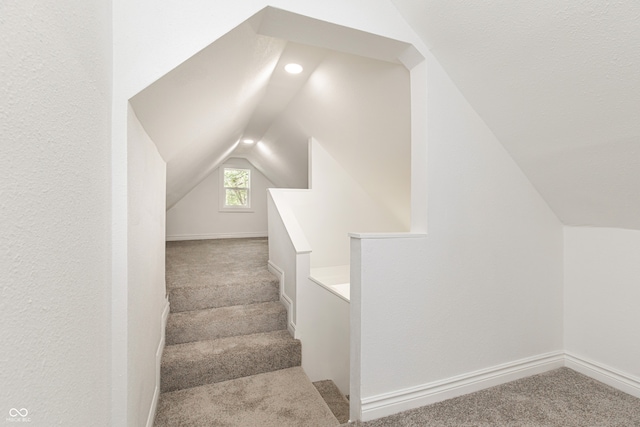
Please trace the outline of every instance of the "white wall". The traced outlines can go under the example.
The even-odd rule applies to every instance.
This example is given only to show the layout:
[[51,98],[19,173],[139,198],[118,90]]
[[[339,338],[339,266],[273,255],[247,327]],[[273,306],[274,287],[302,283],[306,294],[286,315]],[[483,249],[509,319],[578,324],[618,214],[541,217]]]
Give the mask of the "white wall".
[[298,222],[286,201],[286,190],[270,190],[268,196],[268,229],[269,259],[268,263],[271,271],[280,278],[280,299],[287,308],[288,314],[288,328],[294,337],[299,337],[296,332],[297,310],[295,302],[297,298],[297,282],[299,276],[305,281],[309,274],[309,261],[311,248]]
[[[456,378],[473,376],[480,370],[496,371],[504,380],[515,378],[505,364],[536,369],[519,369],[516,375],[527,375],[538,369],[548,369],[562,365],[563,333],[563,234],[561,224],[495,137],[462,96],[436,61],[428,57],[428,209],[429,231],[426,238],[396,239],[364,239],[357,244],[351,260],[363,263],[352,267],[352,309],[361,305],[360,343],[352,344],[355,349],[360,345],[361,371],[362,389],[355,392],[361,394],[365,419],[428,403],[452,395],[433,393],[433,384],[451,384]],[[481,387],[493,384],[481,381],[473,385]],[[472,390],[461,388],[456,393]],[[390,401],[388,392],[396,397]]]
[[109,404],[110,376],[110,210],[109,131],[111,68],[110,47],[111,41],[109,4],[98,0],[72,0],[61,2],[11,0],[0,3],[0,79],[2,86],[0,101],[0,387],[0,419],[10,418],[10,408],[27,409],[31,426],[110,426]]
[[343,394],[349,395],[350,375],[350,355],[350,303],[310,280],[307,275],[298,286],[298,314],[297,331],[302,342],[302,366],[312,382],[328,379],[332,379]]
[[299,271],[296,262],[296,255],[310,253],[310,268],[350,265],[349,232],[383,232],[406,231],[403,225],[394,214],[377,203],[329,154],[318,141],[312,139],[309,143],[311,189],[271,189],[269,205],[269,262],[284,272],[283,292],[285,303],[290,305],[290,320],[294,328],[297,323],[298,303],[297,289],[301,286],[295,279],[299,275],[306,284],[309,271]]
[[265,135],[262,142],[269,153],[263,156],[266,171],[283,161],[298,160],[287,156],[291,146],[304,140],[290,141],[286,138],[294,126],[304,130],[303,134],[314,138],[321,142],[324,148],[341,167],[349,172],[352,181],[356,181],[385,211],[393,214],[396,222],[408,229],[410,224],[411,152],[410,88],[408,70],[402,65],[334,52],[329,52],[311,75],[308,81]]
[[581,2],[579,7],[566,7],[568,3],[555,1],[491,2],[391,0],[447,70],[455,83],[497,136],[564,224],[572,225],[640,229],[640,143],[640,121],[636,120],[640,104],[640,87],[636,84],[640,69],[640,51],[635,40],[640,39],[640,2],[605,2],[594,0]]
[[309,279],[310,267],[325,267],[349,264],[349,232],[377,232],[406,231],[402,222],[385,205],[379,204],[329,155],[320,142],[312,139],[309,144],[311,190],[272,189],[269,204],[269,250],[270,261],[281,273],[283,299],[289,310],[291,329],[295,329],[295,337],[302,341],[303,367],[312,380],[332,379],[345,394],[349,394],[349,303]]
[[640,300],[640,230],[578,227],[565,227],[565,347],[568,354],[576,359],[572,367],[640,397],[640,312],[637,305]]
[[129,279],[128,306],[128,409],[127,417],[129,426],[151,425],[160,388],[159,378],[160,358],[164,343],[164,323],[168,314],[168,303],[166,299],[165,272],[165,201],[166,165],[153,142],[145,132],[131,108],[129,114],[128,178],[129,182],[128,203],[129,210],[128,233],[128,275]]
[[[167,212],[167,240],[181,240],[204,239],[236,237],[259,237],[267,235],[267,189],[275,186],[246,159],[235,158],[225,161],[221,167],[215,170],[197,186]],[[220,198],[221,189],[220,169],[226,167],[233,167],[250,168],[252,177],[251,188],[251,209],[246,212],[220,212]]]
[[310,163],[310,191],[302,190],[289,190],[281,193],[294,214],[312,250],[311,259],[311,267],[325,267],[349,264],[349,232],[389,232],[408,231],[405,224],[394,213],[372,198],[324,148],[321,142],[312,139],[309,147]]

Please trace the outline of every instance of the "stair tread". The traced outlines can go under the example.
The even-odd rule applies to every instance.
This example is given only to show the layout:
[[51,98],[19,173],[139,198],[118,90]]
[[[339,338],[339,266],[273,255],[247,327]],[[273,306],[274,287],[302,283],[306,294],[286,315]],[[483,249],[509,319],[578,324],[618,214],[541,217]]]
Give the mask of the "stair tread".
[[286,308],[278,301],[269,301],[254,304],[231,306],[173,313],[169,314],[166,331],[167,345],[207,340],[211,340],[226,337],[259,333],[286,329],[287,317]]
[[163,355],[161,365],[161,391],[169,391],[192,387],[208,383],[218,382],[240,377],[297,366],[301,365],[301,342],[291,337],[286,329],[276,331],[239,336],[221,338],[213,340],[193,342],[166,346]]
[[300,366],[277,371],[259,374],[223,382],[161,394],[154,427],[230,425],[262,426],[266,427],[277,426],[339,426],[338,422],[313,386]]
[[341,424],[347,423],[349,420],[350,405],[348,399],[344,396],[335,383],[331,380],[323,380],[321,381],[313,382],[314,385],[331,411]]

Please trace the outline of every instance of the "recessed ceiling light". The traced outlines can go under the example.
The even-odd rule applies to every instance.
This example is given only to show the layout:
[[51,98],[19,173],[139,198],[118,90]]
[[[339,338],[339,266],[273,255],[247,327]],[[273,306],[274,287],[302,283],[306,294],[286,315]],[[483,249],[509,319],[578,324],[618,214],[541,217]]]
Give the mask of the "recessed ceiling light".
[[290,63],[285,66],[285,70],[289,73],[292,74],[298,74],[302,72],[303,71],[303,67],[299,64],[294,63]]
[[246,144],[253,144],[254,142],[254,140],[252,139],[243,139],[243,141],[242,142]]

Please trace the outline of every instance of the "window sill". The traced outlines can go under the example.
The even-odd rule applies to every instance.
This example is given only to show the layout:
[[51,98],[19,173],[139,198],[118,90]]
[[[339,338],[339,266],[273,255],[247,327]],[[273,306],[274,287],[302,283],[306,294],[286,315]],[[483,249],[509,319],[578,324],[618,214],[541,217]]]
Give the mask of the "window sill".
[[251,208],[219,208],[219,212],[222,213],[254,213],[254,210]]

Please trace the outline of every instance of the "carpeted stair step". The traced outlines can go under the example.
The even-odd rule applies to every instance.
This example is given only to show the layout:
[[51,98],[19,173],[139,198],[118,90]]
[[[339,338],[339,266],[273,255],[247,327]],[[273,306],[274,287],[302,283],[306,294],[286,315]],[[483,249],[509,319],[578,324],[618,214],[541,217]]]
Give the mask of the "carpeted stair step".
[[166,346],[164,351],[161,366],[161,392],[172,391],[273,371],[301,365],[301,342],[292,338],[287,330],[262,333]]
[[318,427],[339,426],[338,422],[300,367],[295,367],[277,371],[176,391],[161,394],[154,426],[159,427],[251,426],[272,427]]
[[333,414],[341,424],[347,423],[349,420],[349,402],[332,380],[325,380],[321,381],[313,382],[313,384],[318,391]]
[[223,281],[215,283],[203,284],[195,281],[193,285],[168,288],[168,294],[171,305],[171,312],[180,312],[222,307],[252,304],[279,300],[279,280],[268,271],[258,279],[244,281],[240,279]]
[[209,340],[241,335],[247,335],[286,329],[287,325],[287,312],[284,306],[278,301],[245,305],[183,312],[171,313],[168,318],[166,330],[166,337],[167,345]]

